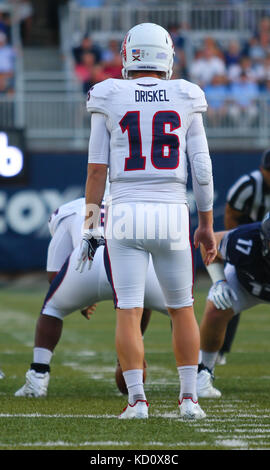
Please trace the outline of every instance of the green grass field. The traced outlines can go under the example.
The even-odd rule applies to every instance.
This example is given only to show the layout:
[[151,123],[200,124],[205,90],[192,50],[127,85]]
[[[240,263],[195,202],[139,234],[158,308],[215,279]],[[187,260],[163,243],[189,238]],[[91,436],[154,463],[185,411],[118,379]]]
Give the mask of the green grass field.
[[[35,325],[44,297],[46,287],[16,287],[12,284],[0,288],[0,329],[1,341],[0,368],[6,373],[6,378],[0,381],[1,408],[0,413],[0,450],[61,450],[96,449],[177,450],[270,450],[270,324],[269,307],[261,305],[243,313],[233,349],[225,366],[217,366],[215,372],[215,385],[224,395],[219,399],[201,399],[200,404],[207,414],[207,419],[196,422],[184,422],[179,419],[177,404],[179,389],[178,377],[171,348],[170,324],[168,318],[154,311],[144,339],[146,358],[148,363],[146,388],[150,418],[146,421],[119,421],[116,417],[126,404],[126,399],[117,390],[114,379],[116,357],[114,343],[115,313],[111,302],[100,303],[93,317],[88,321],[77,311],[65,320],[62,338],[55,352],[51,366],[51,377],[47,399],[15,398],[14,393],[24,382],[25,373],[32,359],[32,349]],[[202,315],[207,286],[198,279],[195,293],[197,318],[199,322]]]

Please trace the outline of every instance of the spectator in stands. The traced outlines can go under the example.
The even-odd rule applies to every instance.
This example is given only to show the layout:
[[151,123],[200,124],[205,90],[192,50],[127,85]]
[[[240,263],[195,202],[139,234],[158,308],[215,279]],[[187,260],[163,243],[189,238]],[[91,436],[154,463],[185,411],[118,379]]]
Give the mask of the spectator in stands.
[[[181,29],[180,25],[177,23],[169,23],[166,28],[170,35],[172,39],[174,45],[176,48],[176,43],[179,37],[181,38],[180,41],[179,47],[184,47],[184,38],[181,37],[181,33],[180,29]],[[182,38],[182,42],[181,40]]]
[[2,86],[7,90],[12,90],[14,85],[13,80],[14,82],[15,59],[15,54],[14,50],[12,46],[7,44],[7,37],[4,32],[0,32],[0,74]]
[[9,82],[9,81],[5,75],[0,74],[0,95],[5,95],[12,94],[13,92],[13,88],[10,87]]
[[167,29],[171,36],[175,48],[179,49],[184,50],[186,45],[186,40],[185,31],[187,31],[190,29],[188,24],[186,23],[176,24],[178,23],[170,23],[167,28]]
[[262,79],[263,81],[268,80],[270,80],[270,54],[268,54],[265,58],[262,65],[263,67]]
[[261,38],[263,35],[263,37],[268,36],[268,39],[270,39],[270,17],[268,16],[263,16],[259,22],[257,30],[255,34],[256,37]]
[[108,46],[103,49],[101,58],[102,62],[109,62],[114,59],[115,56],[120,55],[120,45],[117,40],[115,40],[113,39],[109,41]]
[[7,94],[8,92],[7,81],[3,75],[1,73],[0,76],[0,95]]
[[233,121],[235,125],[241,126],[243,123],[249,126],[253,125],[258,115],[258,111],[256,99],[259,97],[259,87],[257,83],[250,79],[250,78],[246,72],[242,71],[242,72],[238,80],[232,83],[230,89],[230,93],[231,103],[228,107],[228,112]]
[[175,48],[174,66],[172,79],[178,79],[180,78],[185,79],[189,79],[188,67],[187,66],[185,52],[184,50],[179,48]]
[[203,48],[205,49],[209,49],[213,51],[213,55],[214,55],[218,57],[224,62],[224,53],[223,51],[217,42],[213,37],[208,36],[204,38],[203,43]]
[[100,47],[94,43],[91,37],[87,35],[85,35],[82,40],[80,45],[77,47],[73,48],[73,55],[76,64],[80,64],[84,61],[83,60],[84,53],[90,53],[94,55],[95,61],[96,64],[100,63],[102,55],[102,52]]
[[225,64],[227,68],[231,67],[232,65],[239,64],[240,60],[241,60],[242,56],[241,46],[239,41],[234,39],[229,42],[228,47],[229,48],[225,49],[224,54]]
[[32,2],[27,0],[12,0],[13,3],[15,3],[15,20],[19,23],[22,43],[25,45],[29,44],[31,36],[34,12]]
[[7,39],[7,43],[11,41],[11,31],[10,22],[10,18],[9,14],[5,13],[0,11],[0,32],[2,32],[6,35]]
[[224,60],[221,58],[221,54],[219,50],[214,43],[213,43],[208,39],[205,44],[202,50],[198,51],[195,58],[192,62],[190,66],[190,79],[199,85],[203,88],[208,84],[209,84],[215,75],[225,75],[226,71]]
[[265,47],[264,44],[260,43],[259,38],[257,37],[252,37],[249,42],[248,53],[248,55],[252,61],[261,61],[264,59],[267,52]]
[[244,54],[255,60],[259,58],[262,59],[270,52],[270,17],[265,17],[261,19],[261,20],[258,26],[257,30],[248,40],[245,46],[244,50]]
[[227,77],[224,75],[215,75],[212,79],[210,83],[204,89],[206,97],[208,103],[208,107],[207,118],[210,125],[218,126],[223,122],[227,112],[228,94]]
[[122,77],[122,60],[120,54],[118,54],[114,56],[112,60],[103,63],[103,73],[109,78],[114,78],[121,79]]
[[243,56],[245,57],[242,57],[239,63],[232,64],[232,65],[227,68],[227,72],[228,78],[230,82],[238,82],[240,78],[241,74],[245,73],[245,74],[249,79],[250,80],[256,82],[257,80],[256,70],[255,69],[251,59],[247,56]]
[[256,78],[257,83],[259,84],[260,88],[264,88],[264,81],[270,78],[270,54],[269,54],[265,56],[265,57],[262,61],[260,60],[254,61],[253,66],[254,71]]
[[122,78],[122,61],[120,53],[120,46],[117,40],[111,40],[110,42],[109,40],[108,48],[106,48],[103,52],[102,57],[102,61],[103,73],[108,76],[112,78]]
[[81,60],[80,63],[76,64],[75,67],[75,74],[77,78],[82,85],[82,90],[85,94],[94,83],[94,79],[93,79],[95,64],[95,56],[93,53],[89,52],[83,52],[85,53],[81,56]]
[[[82,85],[82,89],[83,93],[87,93],[90,87],[99,82],[112,77],[112,69],[107,71],[101,63],[96,64],[94,54],[89,52],[85,52],[82,57],[82,63],[75,65],[75,73],[78,79]],[[122,78],[120,76],[112,78]]]
[[173,74],[172,78],[176,79],[181,78],[188,79],[188,74],[186,56],[186,44],[185,31],[189,29],[188,25],[184,23],[180,25],[175,23],[170,23],[167,28],[171,36],[175,49],[175,56]]

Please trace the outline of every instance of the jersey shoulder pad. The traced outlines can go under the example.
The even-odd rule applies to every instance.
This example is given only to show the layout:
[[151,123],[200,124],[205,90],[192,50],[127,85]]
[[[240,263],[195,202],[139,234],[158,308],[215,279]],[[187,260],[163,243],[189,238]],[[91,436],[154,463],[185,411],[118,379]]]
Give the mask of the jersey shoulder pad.
[[92,112],[99,112],[107,114],[108,110],[108,101],[110,97],[114,87],[114,79],[107,79],[93,86],[92,86],[88,92],[87,97],[87,101],[86,105],[87,111]]
[[180,79],[179,82],[180,94],[185,95],[186,99],[190,100],[191,107],[193,112],[205,112],[207,109],[207,103],[204,92],[198,85],[183,79]]

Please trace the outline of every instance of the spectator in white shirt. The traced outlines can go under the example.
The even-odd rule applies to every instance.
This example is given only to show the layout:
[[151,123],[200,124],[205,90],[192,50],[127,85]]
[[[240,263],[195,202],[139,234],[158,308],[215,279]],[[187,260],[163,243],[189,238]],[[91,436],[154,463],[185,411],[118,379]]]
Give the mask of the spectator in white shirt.
[[206,86],[208,84],[212,81],[213,77],[217,75],[225,75],[226,71],[225,64],[223,59],[217,55],[217,50],[211,45],[206,46],[193,61],[190,68],[190,73],[191,81],[193,81],[202,87]]
[[7,39],[6,35],[2,32],[0,32],[0,72],[1,84],[6,83],[5,87],[7,90],[13,88],[13,83],[15,63],[15,53],[13,47],[7,44]]
[[258,84],[249,78],[246,72],[242,71],[238,80],[233,83],[230,88],[230,92],[231,104],[228,109],[229,110],[229,114],[233,121],[235,125],[243,125],[251,126],[254,122],[258,115],[258,109],[256,100],[259,96],[259,88]]

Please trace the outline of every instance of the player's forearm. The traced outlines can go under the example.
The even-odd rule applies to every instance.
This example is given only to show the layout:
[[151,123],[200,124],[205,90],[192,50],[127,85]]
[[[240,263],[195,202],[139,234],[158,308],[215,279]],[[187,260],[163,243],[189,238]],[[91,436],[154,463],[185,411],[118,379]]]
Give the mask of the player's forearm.
[[207,211],[202,211],[198,210],[198,225],[202,228],[208,228],[212,229],[213,225],[213,213],[212,209]]
[[98,228],[99,224],[100,211],[100,207],[102,203],[103,198],[105,189],[107,174],[107,165],[99,164],[93,164],[89,163],[88,166],[88,172],[85,190],[85,200],[86,204],[85,223],[85,229],[89,229]]

